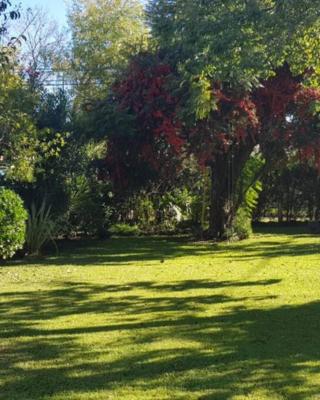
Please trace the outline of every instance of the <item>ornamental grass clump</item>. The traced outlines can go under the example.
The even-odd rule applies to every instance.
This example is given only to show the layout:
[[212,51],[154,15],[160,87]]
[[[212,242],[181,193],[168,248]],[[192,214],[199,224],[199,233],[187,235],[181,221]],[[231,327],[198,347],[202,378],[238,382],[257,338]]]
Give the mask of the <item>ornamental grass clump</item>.
[[28,254],[34,256],[40,255],[42,248],[50,241],[56,246],[54,238],[57,231],[57,224],[54,222],[51,211],[51,207],[47,205],[44,200],[38,208],[34,203],[31,206],[29,213],[29,217],[27,223],[27,227],[26,242]]

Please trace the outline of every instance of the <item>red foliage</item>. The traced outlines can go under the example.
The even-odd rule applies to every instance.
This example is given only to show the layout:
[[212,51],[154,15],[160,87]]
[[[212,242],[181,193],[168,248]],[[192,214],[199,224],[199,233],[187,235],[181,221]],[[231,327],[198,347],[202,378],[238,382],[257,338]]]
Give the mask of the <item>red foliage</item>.
[[273,124],[278,121],[283,120],[287,114],[288,110],[301,86],[300,77],[294,77],[290,71],[289,67],[286,65],[276,72],[275,76],[262,83],[262,87],[257,90],[254,94],[254,100],[259,118],[261,123],[268,124],[272,121]]
[[217,110],[213,111],[207,120],[203,121],[198,121],[195,125],[189,132],[189,137],[192,149],[192,152],[196,154],[201,168],[207,165],[214,159],[217,154],[226,153],[233,147],[248,140],[256,143],[259,130],[260,124],[256,111],[256,107],[250,95],[246,93],[242,94],[234,93],[230,90],[223,91],[221,88],[213,87],[213,94],[216,100],[217,106]]
[[[137,134],[131,145],[135,148],[135,157],[147,161],[152,168],[157,169],[163,162],[163,156],[179,158],[182,150],[188,147],[189,151],[197,155],[201,167],[214,159],[216,154],[227,153],[231,147],[250,142],[250,144],[267,143],[275,140],[282,146],[298,148],[303,159],[313,158],[320,169],[320,140],[314,128],[314,114],[311,107],[316,101],[320,101],[320,90],[302,87],[302,77],[294,77],[287,65],[276,71],[275,76],[262,83],[260,88],[251,93],[237,93],[228,88],[224,89],[221,83],[213,83],[212,91],[217,103],[217,107],[206,120],[196,121],[192,127],[186,128],[178,118],[179,99],[172,95],[170,86],[173,80],[173,71],[169,65],[161,63],[143,63],[138,60],[132,63],[126,78],[113,87],[120,110],[125,110],[134,115]],[[120,170],[123,163],[123,148],[127,148],[123,142],[111,139],[111,148],[109,160],[118,163],[117,172],[119,176],[125,172]]]
[[[318,117],[314,114],[313,105],[320,100],[320,93],[319,89],[304,87],[302,83],[302,76],[295,77],[291,72],[289,67],[286,65],[277,71],[275,76],[263,83],[262,87],[254,93],[254,100],[262,129],[260,133],[262,141],[271,141],[275,140],[282,146],[298,149],[301,159],[307,161],[312,160],[320,170],[320,140],[315,123]],[[271,137],[266,133],[271,131]]]
[[[134,169],[139,169],[144,173],[155,171],[159,174],[175,175],[171,172],[177,167],[175,162],[179,157],[185,142],[180,135],[181,129],[181,124],[176,115],[177,99],[172,95],[169,87],[172,75],[171,67],[166,64],[150,62],[150,59],[140,59],[132,63],[125,79],[119,82],[113,87],[113,91],[119,112],[123,112],[134,117],[133,126],[134,135],[113,135],[109,140],[109,149],[107,162],[108,168],[113,180],[117,182],[117,186],[125,186],[129,183],[124,181],[124,175],[132,175]],[[146,164],[151,168],[146,168]]]
[[181,125],[176,115],[176,105],[177,101],[170,93],[169,85],[172,72],[171,67],[166,64],[155,65],[144,67],[138,62],[134,62],[131,66],[127,78],[114,88],[117,97],[120,101],[120,107],[135,113],[137,120],[137,124],[142,132],[149,137],[150,143],[155,139],[164,139],[170,147],[173,152],[179,153],[185,141],[180,137]]
[[314,108],[315,104],[320,102],[320,89],[301,87],[299,91],[296,93],[295,100],[297,118],[296,127],[296,136],[294,139],[296,147],[300,149],[300,154],[303,160],[310,161],[308,160],[313,160],[320,174],[320,136],[318,132],[319,130],[319,120],[316,112]]

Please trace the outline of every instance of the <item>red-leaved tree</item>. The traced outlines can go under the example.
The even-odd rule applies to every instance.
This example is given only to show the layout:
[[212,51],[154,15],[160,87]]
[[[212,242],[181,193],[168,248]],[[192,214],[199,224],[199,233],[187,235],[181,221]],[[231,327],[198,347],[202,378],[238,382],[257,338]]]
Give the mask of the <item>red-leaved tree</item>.
[[133,129],[130,133],[112,134],[109,140],[109,155],[107,161],[111,175],[116,182],[128,184],[127,180],[135,166],[142,162],[145,167],[160,174],[163,179],[174,175],[182,158],[189,154],[195,155],[202,167],[210,167],[212,180],[211,191],[210,224],[210,236],[217,239],[225,238],[226,230],[232,226],[237,210],[241,203],[241,199],[237,198],[237,188],[245,165],[255,148],[263,152],[269,164],[284,156],[286,150],[297,151],[303,161],[313,159],[320,168],[320,136],[318,132],[318,120],[317,105],[320,100],[320,90],[303,86],[303,76],[294,77],[288,65],[276,71],[274,77],[261,83],[261,87],[251,92],[233,89],[226,83],[212,82],[212,95],[216,102],[216,106],[205,119],[183,119],[187,95],[176,90],[179,85],[179,76],[170,66],[156,57],[144,56],[133,61],[126,76],[114,88],[114,102],[117,112],[124,112],[132,118]]

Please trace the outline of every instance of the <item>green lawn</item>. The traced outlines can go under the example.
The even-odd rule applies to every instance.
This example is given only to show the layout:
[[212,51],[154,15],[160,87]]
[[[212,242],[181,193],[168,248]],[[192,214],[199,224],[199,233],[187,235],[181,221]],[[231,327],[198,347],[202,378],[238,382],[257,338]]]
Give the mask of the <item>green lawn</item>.
[[0,267],[0,398],[7,400],[92,400],[123,399],[162,400],[167,399],[268,400],[279,399],[302,400],[320,399],[320,238],[289,232],[269,235],[256,235],[253,239],[241,243],[216,245],[188,243],[185,239],[145,238],[115,239],[103,242],[74,243],[65,246],[59,256],[23,263],[13,262],[8,266]]

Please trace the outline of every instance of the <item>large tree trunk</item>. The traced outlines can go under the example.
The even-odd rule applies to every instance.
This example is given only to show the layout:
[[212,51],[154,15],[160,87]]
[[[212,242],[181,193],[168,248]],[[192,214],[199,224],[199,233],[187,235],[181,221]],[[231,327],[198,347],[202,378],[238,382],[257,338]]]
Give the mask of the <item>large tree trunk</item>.
[[231,196],[233,195],[230,182],[231,177],[229,160],[228,159],[228,155],[219,155],[211,167],[211,198],[210,213],[209,236],[214,239],[221,240],[225,238],[228,229],[232,223],[232,209],[231,211],[232,201]]
[[239,145],[230,150],[226,153],[216,155],[215,159],[211,164],[211,201],[210,210],[209,233],[209,237],[213,239],[220,240],[227,239],[227,232],[232,227],[237,212],[243,200],[239,191],[239,183],[244,167],[254,148],[254,144],[247,144],[245,145]]

